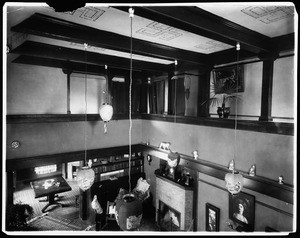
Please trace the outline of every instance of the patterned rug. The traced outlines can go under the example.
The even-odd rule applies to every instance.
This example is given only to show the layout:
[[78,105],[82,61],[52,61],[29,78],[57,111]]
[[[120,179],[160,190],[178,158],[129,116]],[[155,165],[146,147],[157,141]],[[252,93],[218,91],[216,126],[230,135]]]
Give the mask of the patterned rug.
[[45,215],[43,215],[33,220],[28,222],[33,231],[48,231],[59,230],[63,231],[78,230],[82,230],[82,228],[69,223],[64,220],[58,219],[51,216]]

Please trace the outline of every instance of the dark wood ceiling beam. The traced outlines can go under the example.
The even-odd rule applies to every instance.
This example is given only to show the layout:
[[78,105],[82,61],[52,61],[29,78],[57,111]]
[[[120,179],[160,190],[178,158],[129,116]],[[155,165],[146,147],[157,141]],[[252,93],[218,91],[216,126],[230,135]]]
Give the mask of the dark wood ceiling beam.
[[[41,36],[61,40],[78,43],[86,43],[92,46],[109,49],[117,50],[129,53],[130,51],[130,37],[125,36],[110,32],[104,31],[56,18],[37,13],[33,14],[33,15],[17,25],[11,28],[12,31]],[[147,41],[140,40],[133,38],[133,48],[132,50],[133,54],[137,54],[171,60],[177,59],[204,65],[207,63],[207,59],[206,55],[176,48]]]
[[[26,41],[21,45],[11,51],[11,53],[34,56],[38,57],[58,59],[78,62],[85,63],[86,60],[88,63],[97,65],[99,67],[106,65],[109,67],[130,68],[130,59],[126,58],[97,53],[81,50],[52,45],[41,43],[40,42]],[[146,70],[153,71],[168,72],[171,68],[171,66],[167,65],[149,62],[136,60],[132,60],[132,64],[133,70]]]
[[[170,7],[135,7],[135,14],[142,17],[158,22],[183,30],[190,32],[235,46],[236,42],[240,42],[241,48],[257,54],[263,52],[269,52],[273,50],[270,43],[270,38],[241,26],[197,7],[177,7],[174,6]],[[121,10],[128,11],[128,9],[121,7],[116,7]]]
[[[107,71],[102,67],[92,64],[88,64],[76,62],[70,62],[70,61],[54,59],[46,58],[31,56],[21,55],[12,61],[13,63],[17,63],[31,65],[50,67],[59,68],[67,70],[70,70],[75,73],[84,73],[96,75],[106,75]],[[109,67],[108,69],[111,76],[121,76],[130,74],[128,69],[124,69]],[[144,71],[133,71],[133,76],[139,76],[144,75]]]

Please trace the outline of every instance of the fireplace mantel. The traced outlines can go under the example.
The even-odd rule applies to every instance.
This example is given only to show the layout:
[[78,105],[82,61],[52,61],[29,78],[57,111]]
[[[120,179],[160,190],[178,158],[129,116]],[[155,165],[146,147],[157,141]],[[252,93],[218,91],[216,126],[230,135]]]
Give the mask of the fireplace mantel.
[[[160,201],[167,205],[171,208],[179,212],[180,214],[180,230],[185,231],[189,230],[193,225],[193,210],[194,200],[193,202],[194,191],[193,187],[186,186],[166,177],[162,176],[155,172],[156,178],[156,200],[155,202],[156,206],[156,210],[159,211],[159,207]],[[158,213],[157,211],[156,222],[159,222]]]
[[155,175],[163,180],[164,180],[173,184],[176,186],[178,186],[183,189],[188,190],[192,190],[194,189],[193,186],[188,186],[182,183],[176,181],[168,177],[163,175],[157,170],[155,171]]

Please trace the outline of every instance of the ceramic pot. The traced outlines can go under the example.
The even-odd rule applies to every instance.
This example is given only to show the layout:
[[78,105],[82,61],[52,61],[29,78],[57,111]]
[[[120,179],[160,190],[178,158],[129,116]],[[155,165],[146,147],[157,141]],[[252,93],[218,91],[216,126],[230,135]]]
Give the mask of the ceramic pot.
[[125,231],[136,230],[139,228],[141,222],[142,216],[142,201],[138,200],[134,194],[130,193],[122,196],[122,198],[117,198],[116,201],[116,214],[115,212],[117,222],[120,228]]

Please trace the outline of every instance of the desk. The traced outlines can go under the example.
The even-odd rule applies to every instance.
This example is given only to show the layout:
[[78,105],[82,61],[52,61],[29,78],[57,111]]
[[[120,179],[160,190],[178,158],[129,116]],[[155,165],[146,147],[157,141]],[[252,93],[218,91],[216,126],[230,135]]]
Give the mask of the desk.
[[43,214],[49,206],[55,204],[59,204],[59,203],[55,201],[55,196],[56,194],[72,190],[72,189],[62,176],[58,176],[56,177],[55,177],[44,179],[39,180],[31,182],[31,184],[34,190],[35,194],[35,198],[37,198],[47,196],[48,198],[48,203],[42,210]]

